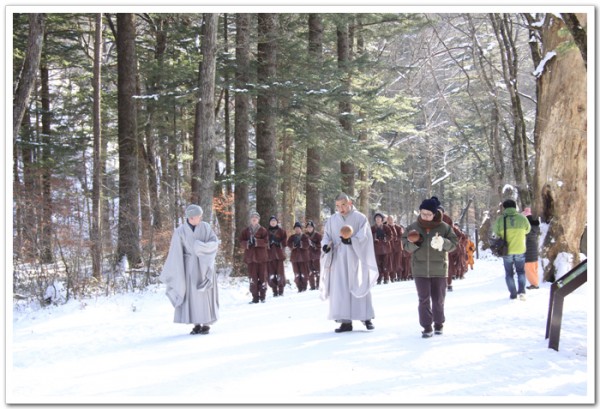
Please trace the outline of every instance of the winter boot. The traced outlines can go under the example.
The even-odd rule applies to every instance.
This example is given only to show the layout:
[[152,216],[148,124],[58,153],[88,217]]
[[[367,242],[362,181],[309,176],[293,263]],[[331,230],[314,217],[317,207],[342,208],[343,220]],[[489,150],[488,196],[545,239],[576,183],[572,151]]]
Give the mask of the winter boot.
[[204,325],[202,325],[199,333],[203,335],[209,334],[210,326]]
[[371,320],[367,320],[363,322],[367,329],[368,330],[372,330],[374,329],[374,325],[372,324]]
[[347,332],[351,331],[353,330],[352,323],[342,323],[340,327],[336,329],[335,330],[336,333]]
[[429,327],[425,328],[424,329],[422,332],[422,338],[431,338],[434,334],[434,332],[430,325]]
[[198,324],[196,324],[190,333],[192,335],[200,334],[202,329],[202,326]]

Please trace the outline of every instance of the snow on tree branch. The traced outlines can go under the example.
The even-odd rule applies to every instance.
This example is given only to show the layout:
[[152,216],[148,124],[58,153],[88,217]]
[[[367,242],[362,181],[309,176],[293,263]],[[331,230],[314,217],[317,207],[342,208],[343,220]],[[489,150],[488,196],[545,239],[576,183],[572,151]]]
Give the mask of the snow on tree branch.
[[556,56],[556,52],[554,51],[549,51],[544,57],[538,65],[533,73],[533,75],[537,78],[539,78],[542,74],[544,70],[546,63]]

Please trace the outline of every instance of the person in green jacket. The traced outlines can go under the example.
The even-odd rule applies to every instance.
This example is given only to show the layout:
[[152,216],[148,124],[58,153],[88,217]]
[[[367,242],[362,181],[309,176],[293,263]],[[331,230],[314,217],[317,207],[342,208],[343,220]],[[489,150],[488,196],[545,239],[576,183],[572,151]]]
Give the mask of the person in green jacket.
[[[529,222],[526,217],[516,211],[516,201],[509,199],[503,202],[502,206],[504,210],[502,214],[495,222],[493,229],[495,235],[503,238],[508,244],[508,254],[503,256],[503,260],[505,272],[505,279],[510,295],[510,299],[516,299],[525,300],[526,287],[525,264],[526,236],[530,231],[531,227]],[[515,269],[517,274],[517,281],[518,289],[515,284],[514,277]],[[506,237],[504,237],[504,225],[506,219]]]
[[458,239],[451,226],[442,221],[442,211],[438,208],[439,202],[432,199],[424,199],[419,208],[420,212],[417,220],[406,228],[402,238],[404,249],[411,253],[411,263],[412,275],[416,286],[419,303],[418,307],[419,323],[423,327],[422,338],[431,338],[434,334],[442,335],[445,319],[444,306],[447,287],[448,265],[448,253],[452,251],[457,247]]

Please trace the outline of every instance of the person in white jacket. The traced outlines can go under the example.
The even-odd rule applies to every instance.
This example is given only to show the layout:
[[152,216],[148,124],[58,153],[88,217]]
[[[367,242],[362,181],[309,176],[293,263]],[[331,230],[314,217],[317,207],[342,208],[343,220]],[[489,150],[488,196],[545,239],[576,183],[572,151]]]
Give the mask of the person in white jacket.
[[159,278],[166,286],[166,294],[175,308],[174,323],[181,323],[194,324],[191,334],[208,334],[212,324],[218,320],[219,314],[218,285],[216,281],[215,260],[219,244],[219,240],[208,223],[202,221],[203,210],[200,206],[194,204],[187,206],[185,214],[187,220],[174,231],[168,255]]

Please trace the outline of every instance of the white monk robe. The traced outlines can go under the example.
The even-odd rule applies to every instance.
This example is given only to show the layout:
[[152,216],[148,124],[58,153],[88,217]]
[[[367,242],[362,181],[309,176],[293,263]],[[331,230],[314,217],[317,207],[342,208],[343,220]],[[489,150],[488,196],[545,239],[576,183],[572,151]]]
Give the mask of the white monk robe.
[[[332,250],[327,253],[323,252],[321,258],[321,279],[319,287],[322,300],[328,299],[330,307],[328,319],[344,322],[355,320],[365,321],[374,318],[374,313],[370,290],[377,280],[378,276],[378,270],[375,257],[371,228],[366,217],[358,211],[353,209],[344,217],[339,213],[332,215],[325,225],[322,244],[330,246]],[[352,225],[353,231],[350,245],[342,244],[340,236],[340,229],[345,225]]]
[[169,252],[159,279],[166,284],[166,294],[175,308],[174,319],[175,323],[202,324],[208,325],[217,321],[219,317],[219,311],[218,288],[216,279],[215,262],[219,241],[208,223],[202,221],[193,229],[187,221],[174,231]]

